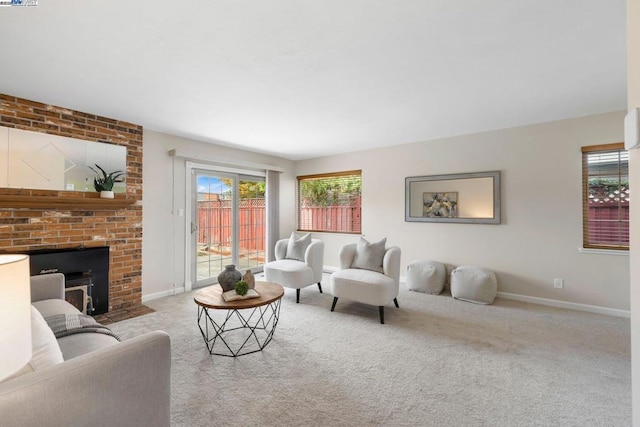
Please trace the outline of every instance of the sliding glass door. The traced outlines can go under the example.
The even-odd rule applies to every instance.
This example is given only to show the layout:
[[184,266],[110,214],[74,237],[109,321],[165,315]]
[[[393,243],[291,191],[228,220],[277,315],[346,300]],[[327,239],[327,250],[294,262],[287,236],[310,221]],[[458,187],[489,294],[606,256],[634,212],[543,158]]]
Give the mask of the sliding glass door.
[[242,272],[248,269],[259,271],[264,263],[265,253],[265,235],[266,221],[265,198],[265,177],[221,171],[194,169],[192,177],[192,234],[195,283],[196,287],[205,286],[217,282],[217,276],[226,265],[233,264]]

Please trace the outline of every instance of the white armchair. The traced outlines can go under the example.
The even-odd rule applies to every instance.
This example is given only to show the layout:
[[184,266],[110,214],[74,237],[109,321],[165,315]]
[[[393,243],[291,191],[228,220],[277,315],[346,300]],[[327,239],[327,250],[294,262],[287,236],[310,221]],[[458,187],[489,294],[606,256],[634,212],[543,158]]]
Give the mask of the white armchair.
[[357,246],[355,243],[342,246],[340,250],[340,269],[332,274],[330,280],[332,293],[334,297],[331,311],[334,311],[338,298],[346,298],[354,301],[379,307],[380,323],[384,324],[384,305],[392,301],[398,309],[398,301],[401,251],[399,247],[390,247],[385,249],[382,265],[383,273],[361,268],[352,268]]
[[324,248],[324,242],[318,239],[312,239],[310,244],[307,247],[304,254],[304,261],[286,258],[287,248],[290,239],[283,239],[277,241],[275,245],[275,255],[276,261],[269,262],[264,265],[264,276],[267,281],[276,283],[286,287],[296,289],[296,303],[299,303],[300,295],[300,289],[317,283],[320,293],[322,293],[321,281],[322,279]]

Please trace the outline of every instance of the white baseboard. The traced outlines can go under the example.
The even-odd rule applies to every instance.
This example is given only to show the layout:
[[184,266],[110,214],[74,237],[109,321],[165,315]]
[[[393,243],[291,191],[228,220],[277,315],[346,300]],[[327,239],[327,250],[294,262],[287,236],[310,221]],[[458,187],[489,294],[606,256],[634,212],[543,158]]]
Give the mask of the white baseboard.
[[516,294],[504,292],[498,292],[497,297],[513,300],[542,305],[575,310],[626,318],[630,318],[630,311],[591,305],[569,302],[550,299]]
[[177,288],[164,291],[147,295],[143,295],[142,298],[142,303],[161,298],[174,295],[185,292],[185,288],[183,287],[177,287]]

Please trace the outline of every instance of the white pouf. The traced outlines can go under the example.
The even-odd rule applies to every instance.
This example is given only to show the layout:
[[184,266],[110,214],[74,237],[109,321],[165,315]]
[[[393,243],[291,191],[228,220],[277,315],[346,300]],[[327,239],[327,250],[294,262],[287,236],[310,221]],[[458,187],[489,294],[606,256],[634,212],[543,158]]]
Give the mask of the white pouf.
[[419,260],[413,260],[407,267],[407,273],[406,277],[408,288],[413,291],[421,292],[431,294],[440,294],[445,286],[446,276],[446,269],[444,264],[435,261]]
[[490,304],[494,301],[497,291],[497,280],[495,275],[492,271],[485,268],[474,266],[459,266],[452,271],[451,276],[451,293],[454,298],[465,301],[482,304]]

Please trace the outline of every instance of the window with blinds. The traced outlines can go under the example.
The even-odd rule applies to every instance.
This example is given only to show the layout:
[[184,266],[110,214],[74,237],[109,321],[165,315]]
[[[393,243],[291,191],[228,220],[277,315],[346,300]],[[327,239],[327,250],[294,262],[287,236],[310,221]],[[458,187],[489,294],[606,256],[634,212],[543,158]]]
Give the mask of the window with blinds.
[[588,248],[629,250],[629,199],[630,193],[628,171],[628,154],[622,143],[582,147],[583,195],[583,247]]
[[298,225],[299,231],[354,233],[361,233],[361,170],[316,175],[298,176],[296,180],[298,184],[296,198]]

